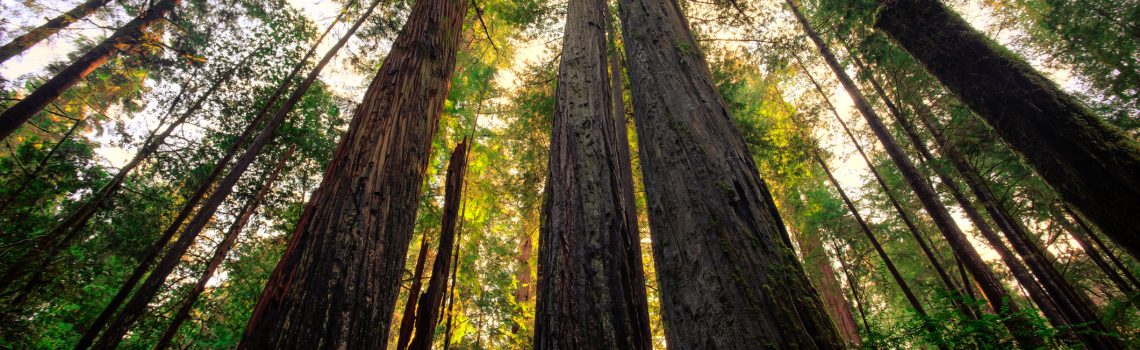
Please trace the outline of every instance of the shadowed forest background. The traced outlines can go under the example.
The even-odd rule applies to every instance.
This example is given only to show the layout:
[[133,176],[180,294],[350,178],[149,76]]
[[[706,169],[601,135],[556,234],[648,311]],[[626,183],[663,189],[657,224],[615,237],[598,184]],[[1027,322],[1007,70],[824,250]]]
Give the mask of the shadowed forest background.
[[921,348],[1123,349],[1140,347],[1140,2],[1136,0],[289,0],[12,0],[0,5],[0,349],[618,349]]

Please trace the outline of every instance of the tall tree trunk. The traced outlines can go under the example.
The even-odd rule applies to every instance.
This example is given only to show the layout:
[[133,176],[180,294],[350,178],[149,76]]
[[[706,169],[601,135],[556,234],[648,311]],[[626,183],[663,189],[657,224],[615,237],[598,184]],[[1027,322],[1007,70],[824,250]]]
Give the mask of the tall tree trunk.
[[879,0],[888,3],[880,12],[875,26],[889,35],[995,130],[1013,150],[1019,153],[1066,200],[1095,222],[1100,228],[1134,256],[1140,256],[1140,236],[1134,233],[1140,224],[1140,183],[1140,144],[1095,116],[1083,105],[1029,66],[999,48],[936,0]]
[[[515,303],[520,305],[530,302],[534,295],[534,284],[531,269],[530,260],[533,253],[533,231],[525,229],[519,236],[519,253],[516,259],[517,260],[515,277],[518,285],[514,293]],[[523,325],[517,322],[511,328],[512,334],[517,334]]]
[[408,345],[415,327],[416,311],[416,306],[422,286],[422,282],[427,258],[429,251],[428,231],[426,229],[422,235],[420,249],[412,281],[409,289],[408,296],[398,332],[397,350],[405,350]]
[[[820,95],[826,106],[834,116],[865,163],[900,219],[912,235],[929,262],[934,268],[946,289],[954,294],[964,295],[948,274],[935,254],[908,213],[904,208],[870,158],[866,153],[856,137],[848,127],[836,108],[829,100],[829,95],[825,93],[820,83],[808,71],[800,58],[796,55],[795,60],[814,87],[816,92]],[[964,303],[958,300],[952,300],[953,304],[965,316],[973,319],[977,319],[976,313]]]
[[[81,238],[88,222],[111,199],[118,193],[129,174],[153,154],[177,128],[186,122],[189,117],[196,114],[219,87],[230,79],[236,69],[243,66],[253,55],[252,51],[238,63],[226,71],[220,73],[201,95],[181,114],[164,128],[162,132],[148,136],[143,142],[143,146],[129,162],[120,168],[118,172],[89,199],[82,205],[63,219],[60,223],[37,240],[35,247],[0,277],[0,286],[16,286],[15,281],[26,274],[28,269],[37,266],[33,273],[39,275],[47,271],[58,255]],[[39,287],[34,285],[37,278],[31,278],[25,284],[25,289]]]
[[616,120],[607,56],[606,26],[608,9],[604,0],[571,0],[568,4],[562,59],[559,70],[549,168],[547,202],[539,238],[539,266],[534,343],[536,349],[652,349],[636,218],[630,199],[633,191],[631,175],[622,163],[628,164],[628,138],[617,138],[626,125]]
[[336,44],[331,48],[283,103],[234,164],[227,175],[219,181],[215,191],[204,200],[201,208],[187,223],[179,237],[170,247],[151,273],[107,328],[93,348],[101,350],[115,348],[132,325],[145,311],[148,304],[162,287],[165,281],[181,261],[182,257],[191,246],[196,238],[212,218],[217,209],[233,190],[235,185],[262,150],[274,137],[278,128],[282,125],[294,106],[304,95],[326,65],[347,42],[371,14],[381,0],[374,0],[370,6]]
[[22,35],[15,38],[8,43],[0,47],[0,64],[20,54],[41,41],[51,36],[75,22],[84,18],[109,3],[112,0],[87,0],[68,11],[48,21],[44,24]]
[[1010,331],[1016,341],[1024,347],[1034,348],[1044,346],[1043,341],[1035,335],[1034,328],[1027,318],[1020,314],[1020,309],[968,240],[939,199],[932,187],[922,179],[922,175],[899,146],[886,126],[871,107],[859,88],[848,75],[822,39],[817,34],[792,0],[785,0],[808,36],[820,51],[826,62],[854,101],[856,107],[864,117],[874,133],[883,145],[886,151],[935,223],[942,232],[957,256],[961,258],[979,283],[991,306],[999,314],[1008,311],[1010,317],[1003,318],[1003,323]]
[[284,255],[272,274],[247,326],[240,348],[330,348],[379,349],[386,347],[388,331],[411,236],[421,187],[431,145],[449,88],[463,23],[470,1],[460,0],[425,0],[415,2],[408,20],[366,93],[329,166],[321,185],[305,209]]
[[1104,254],[1136,288],[1140,288],[1140,282],[1131,271],[1113,252],[1111,248],[1107,246],[1086,222],[1077,214],[1067,206],[1062,206],[1062,208],[1077,224],[1080,228],[1082,233],[1094,243]]
[[445,196],[439,244],[432,270],[432,274],[426,289],[419,299],[415,321],[415,333],[408,349],[417,350],[431,350],[435,332],[448,282],[448,273],[451,269],[451,258],[455,250],[456,226],[458,220],[466,167],[467,145],[465,139],[457,145],[451,154],[447,170],[445,186]]
[[159,350],[168,348],[183,322],[187,320],[196,302],[205,289],[207,284],[232,248],[240,235],[265,197],[273,188],[274,184],[281,174],[287,162],[294,153],[296,146],[294,145],[281,155],[273,169],[268,175],[258,192],[243,206],[221,242],[217,246],[213,255],[195,285],[189,292],[172,318],[169,324],[156,343],[154,349]]
[[125,51],[142,43],[146,38],[146,30],[161,20],[179,4],[182,0],[160,0],[152,5],[149,9],[117,30],[109,37],[73,62],[52,78],[38,87],[30,94],[0,114],[0,139],[5,139],[19,127],[70,88],[78,83],[97,68],[103,64],[117,51]]
[[862,298],[860,297],[861,289],[859,284],[847,263],[847,259],[843,256],[842,251],[836,248],[839,259],[840,266],[852,293],[852,298],[855,302],[857,310],[863,323],[865,334],[870,335],[871,333],[871,327],[864,307]]
[[759,346],[797,348],[841,348],[845,345],[787,242],[787,234],[769,192],[714,83],[707,64],[676,1],[621,0],[621,12],[641,161],[646,189],[654,255],[659,279],[666,338],[671,348],[753,349]]
[[1082,249],[1094,263],[1112,282],[1125,296],[1131,296],[1135,291],[1135,287],[1131,284],[1104,258],[1099,249],[1095,247],[1084,232],[1079,232],[1068,219],[1060,215],[1053,216],[1058,219]]

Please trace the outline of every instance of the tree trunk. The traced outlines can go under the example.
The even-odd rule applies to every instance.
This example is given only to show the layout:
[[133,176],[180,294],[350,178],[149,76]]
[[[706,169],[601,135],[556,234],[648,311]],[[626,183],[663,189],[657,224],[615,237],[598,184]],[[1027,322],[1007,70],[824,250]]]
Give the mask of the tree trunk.
[[73,62],[59,73],[19,101],[0,114],[0,139],[6,138],[33,116],[104,63],[117,51],[124,51],[142,43],[146,38],[146,31],[153,25],[161,20],[179,4],[182,0],[160,0],[152,5],[149,9],[117,30],[109,37]]
[[1120,271],[1136,288],[1140,288],[1140,280],[1137,279],[1132,272],[1116,255],[1081,217],[1066,206],[1062,206],[1063,210],[1077,223],[1083,233],[1089,238]]
[[676,1],[622,0],[620,5],[642,168],[647,195],[653,248],[659,279],[666,339],[671,348],[753,349],[757,347],[815,348],[844,348],[844,343],[787,242],[787,234],[771,196],[714,83],[707,64]]
[[994,129],[1014,151],[1018,152],[1066,200],[1095,222],[1100,228],[1134,256],[1140,256],[1140,236],[1134,233],[1140,224],[1140,181],[1140,145],[1118,129],[1103,122],[1080,103],[1028,66],[993,44],[936,0],[893,0],[880,11],[876,27],[888,34]]
[[444,205],[439,244],[432,270],[432,274],[426,289],[419,299],[415,321],[415,334],[408,349],[417,350],[431,350],[436,327],[445,293],[448,285],[448,273],[451,269],[451,258],[455,250],[456,226],[458,220],[466,167],[467,144],[465,139],[459,143],[451,154],[446,176]]
[[63,144],[70,142],[71,138],[85,123],[88,119],[83,119],[77,121],[61,136],[59,140],[37,164],[35,168],[30,172],[23,175],[19,185],[7,196],[0,203],[0,214],[3,214],[8,208],[40,175],[46,167],[48,163],[55,155]]
[[462,25],[470,0],[426,0],[415,2],[408,20],[366,93],[329,166],[321,185],[305,209],[284,255],[272,274],[247,326],[240,348],[314,349],[321,348],[381,349],[386,347],[388,331],[412,232],[420,191],[433,137],[446,99],[462,30]]
[[426,229],[422,235],[421,244],[418,258],[408,295],[398,332],[397,350],[405,350],[411,338],[415,323],[416,315],[416,307],[421,289],[425,266],[429,249],[428,232]]
[[220,266],[265,197],[273,188],[274,184],[281,174],[287,162],[292,156],[297,146],[291,146],[288,150],[282,155],[273,169],[265,180],[260,189],[242,208],[239,214],[229,228],[222,241],[217,246],[214,253],[205,269],[200,276],[196,284],[182,302],[169,324],[157,342],[154,349],[159,350],[168,348],[183,322],[187,320],[196,302],[205,289],[207,284],[215,272]]
[[179,237],[170,247],[151,273],[123,308],[101,337],[94,347],[99,350],[115,348],[132,325],[145,311],[148,304],[163,286],[167,277],[172,273],[194,241],[213,216],[217,209],[233,190],[238,181],[262,150],[274,137],[278,128],[282,125],[295,104],[301,99],[326,65],[347,42],[377,6],[381,0],[375,0],[363,15],[325,55],[278,109],[231,168],[229,173],[219,181],[215,191],[206,198],[198,212],[189,220]]
[[1044,345],[1043,340],[1036,336],[1034,328],[1027,318],[1020,314],[1020,309],[983,260],[954,221],[949,212],[938,199],[937,195],[931,186],[923,180],[921,174],[899,146],[886,126],[871,107],[859,88],[847,74],[824,42],[812,28],[809,23],[792,0],[786,0],[796,18],[848,93],[874,133],[883,145],[886,151],[935,223],[942,232],[956,254],[971,271],[993,309],[1000,314],[1008,312],[1011,317],[1003,318],[1003,323],[1010,331],[1016,341],[1023,347],[1036,348]]
[[1124,296],[1131,296],[1135,291],[1134,286],[1129,283],[1104,257],[1086,236],[1086,234],[1078,231],[1068,219],[1056,214],[1056,217],[1066,229],[1081,248],[1095,264],[1113,283]]
[[[858,140],[843,120],[835,106],[829,101],[829,96],[806,68],[801,59],[796,55],[796,61],[812,84],[816,92],[820,95],[826,106],[836,119],[865,163],[900,219],[915,239],[923,253],[934,268],[946,289],[957,295],[964,295],[948,274],[912,219],[908,213],[901,204],[860,144]],[[975,312],[964,303],[955,299],[952,303],[967,317],[974,319],[978,318]]]
[[39,42],[51,36],[75,22],[87,16],[106,5],[111,0],[87,0],[68,11],[48,21],[44,24],[14,39],[8,43],[0,47],[0,64],[22,53]]
[[566,26],[559,72],[549,166],[547,202],[539,238],[539,266],[534,343],[536,349],[652,349],[636,218],[631,202],[633,188],[628,166],[628,138],[618,139],[619,133],[624,134],[626,124],[617,122],[607,59],[606,20],[608,9],[604,0],[573,0],[568,3]]
[[840,265],[847,280],[850,289],[852,293],[852,297],[856,304],[856,307],[864,326],[865,334],[870,335],[871,333],[871,327],[866,315],[866,311],[864,309],[863,302],[860,296],[860,287],[851,271],[843,254],[837,249]]

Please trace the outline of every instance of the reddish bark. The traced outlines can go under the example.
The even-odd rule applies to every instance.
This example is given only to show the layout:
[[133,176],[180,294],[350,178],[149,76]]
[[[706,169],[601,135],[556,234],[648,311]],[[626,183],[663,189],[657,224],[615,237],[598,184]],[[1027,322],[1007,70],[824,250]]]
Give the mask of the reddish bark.
[[406,349],[410,340],[415,327],[416,311],[416,306],[422,286],[422,282],[427,258],[429,251],[428,233],[426,229],[422,235],[420,248],[415,269],[408,294],[408,298],[404,308],[398,333],[397,350],[402,350]]

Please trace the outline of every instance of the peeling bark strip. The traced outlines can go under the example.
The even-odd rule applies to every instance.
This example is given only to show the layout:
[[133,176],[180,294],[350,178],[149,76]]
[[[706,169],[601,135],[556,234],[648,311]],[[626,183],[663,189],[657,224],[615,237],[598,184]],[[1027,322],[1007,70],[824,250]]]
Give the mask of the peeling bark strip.
[[38,43],[101,8],[112,0],[87,0],[68,11],[48,21],[44,24],[14,39],[0,48],[0,64],[22,53]]
[[539,261],[534,344],[535,349],[652,349],[651,338],[637,227],[631,201],[633,190],[629,169],[628,138],[618,138],[620,127],[623,137],[626,125],[615,120],[607,56],[606,26],[608,9],[605,0],[571,0],[568,5],[553,121],[547,190],[539,239]]
[[179,4],[182,0],[161,0],[153,5],[145,12],[117,30],[109,37],[76,60],[19,102],[11,106],[0,115],[0,140],[4,139],[45,107],[104,63],[116,52],[124,51],[141,43],[144,39],[147,30],[162,19]]
[[1025,316],[1019,314],[1020,308],[1012,299],[999,280],[985,263],[953,219],[946,207],[941,203],[935,191],[909,159],[861,91],[844,69],[825,42],[820,38],[793,0],[785,0],[788,6],[808,37],[814,44],[829,67],[853,100],[857,108],[923,206],[952,248],[978,282],[984,295],[996,313],[1011,315],[1002,320],[1004,325],[1021,346],[1029,348],[1037,348],[1044,345],[1042,340],[1036,334],[1034,327]]
[[415,320],[415,334],[408,349],[417,350],[430,350],[442,304],[444,294],[447,289],[448,281],[448,273],[451,267],[451,257],[455,250],[456,224],[459,217],[459,211],[466,167],[467,144],[465,140],[458,144],[451,154],[446,174],[444,207],[440,235],[440,240],[432,270],[432,274],[426,290],[420,298]]
[[240,349],[382,349],[386,347],[388,332],[414,222],[422,181],[430,152],[430,148],[448,91],[463,23],[470,1],[464,0],[416,0],[406,24],[369,88],[331,162],[320,187],[309,202],[285,253],[272,275],[247,326]]
[[916,58],[936,78],[990,125],[1014,151],[1018,152],[1064,198],[1134,256],[1140,257],[1140,236],[1134,233],[1140,222],[1140,176],[1140,145],[1118,129],[1103,122],[1080,103],[1026,64],[1004,52],[936,0],[888,0],[875,25]]
[[839,348],[846,347],[784,237],[788,236],[768,191],[741,136],[735,128],[679,6],[674,0],[621,0],[620,5],[632,90],[633,104],[644,176],[653,244],[669,347],[678,349]]
[[269,144],[294,107],[301,99],[323,69],[355,33],[382,0],[374,0],[369,7],[334,46],[330,48],[322,58],[283,103],[234,164],[227,175],[219,181],[214,192],[204,200],[200,209],[188,222],[177,240],[172,244],[151,273],[125,305],[119,315],[109,326],[93,348],[100,350],[115,348],[135,322],[145,311],[148,305],[180,262],[197,237],[212,218],[217,209],[227,198],[238,181],[261,152],[263,148]]
[[232,248],[248,223],[266,196],[273,188],[274,184],[281,174],[287,162],[292,156],[296,149],[295,144],[281,155],[275,166],[253,198],[246,202],[229,228],[221,243],[218,244],[213,255],[193,288],[184,299],[167,327],[153,349],[160,350],[168,348],[183,322],[189,319],[190,313],[199,297],[205,290],[207,284]]

